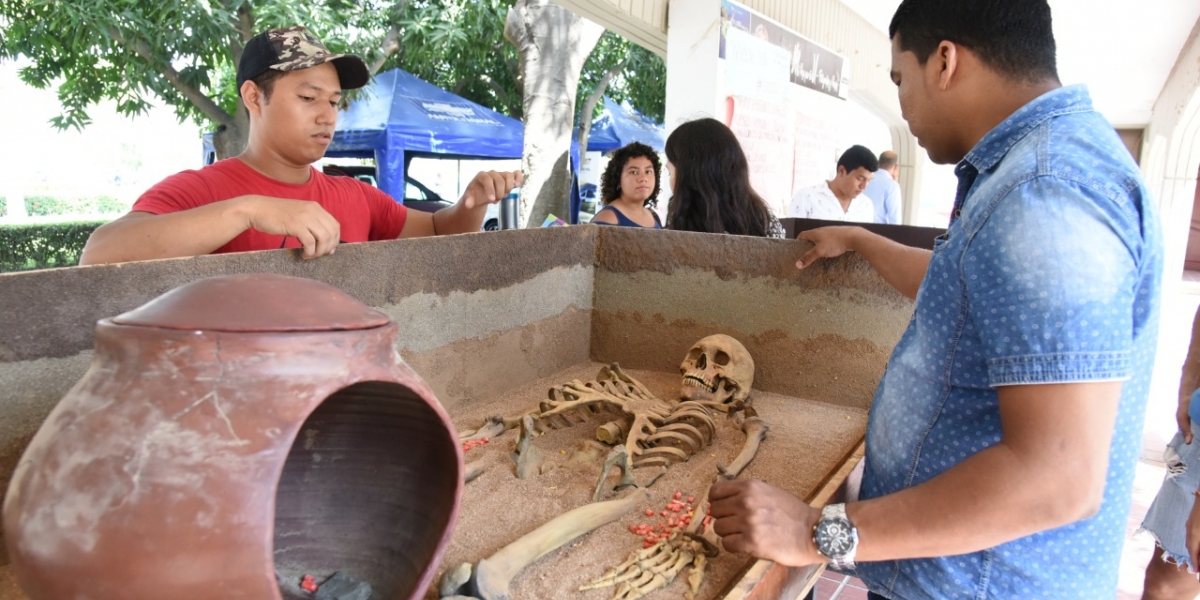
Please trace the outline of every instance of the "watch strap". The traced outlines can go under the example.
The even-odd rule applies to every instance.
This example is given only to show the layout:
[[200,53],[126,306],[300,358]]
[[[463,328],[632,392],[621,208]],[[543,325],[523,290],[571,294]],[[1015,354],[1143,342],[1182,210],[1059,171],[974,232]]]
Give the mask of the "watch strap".
[[[853,569],[855,565],[855,558],[858,540],[857,530],[850,521],[845,509],[845,503],[838,503],[824,506],[821,513],[821,520],[832,519],[843,520],[850,524],[853,540],[851,547],[844,556],[837,558],[826,555],[830,562],[829,564],[831,568],[839,570]],[[821,550],[818,545],[818,551],[825,555]]]

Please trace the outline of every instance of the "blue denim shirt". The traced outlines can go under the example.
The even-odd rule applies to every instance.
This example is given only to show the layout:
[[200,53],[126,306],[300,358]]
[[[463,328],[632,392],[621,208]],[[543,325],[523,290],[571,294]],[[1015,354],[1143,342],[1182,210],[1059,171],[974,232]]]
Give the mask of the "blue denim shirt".
[[954,599],[1102,599],[1114,597],[1156,341],[1162,256],[1159,220],[1134,162],[1106,120],[1093,110],[1085,87],[1055,89],[1028,104],[987,134],[956,168],[959,184],[953,216],[946,234],[939,238],[917,297],[914,316],[892,356],[869,413],[862,499],[875,498],[923,483],[1002,439],[996,387],[1007,385],[1124,380],[1102,506],[1095,517],[975,553],[944,558],[861,563],[854,572],[875,592],[895,600]]

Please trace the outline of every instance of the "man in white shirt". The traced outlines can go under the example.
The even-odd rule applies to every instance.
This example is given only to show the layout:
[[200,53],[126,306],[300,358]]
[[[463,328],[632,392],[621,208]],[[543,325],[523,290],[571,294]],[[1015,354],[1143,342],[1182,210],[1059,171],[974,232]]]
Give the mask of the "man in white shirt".
[[879,169],[862,194],[872,200],[875,211],[875,222],[883,224],[901,224],[901,191],[898,182],[898,155],[891,150],[880,153],[878,162]]
[[796,192],[789,207],[787,216],[838,221],[875,222],[875,210],[872,201],[862,193],[878,169],[878,160],[870,150],[860,145],[854,145],[845,151],[838,160],[837,173],[834,179]]

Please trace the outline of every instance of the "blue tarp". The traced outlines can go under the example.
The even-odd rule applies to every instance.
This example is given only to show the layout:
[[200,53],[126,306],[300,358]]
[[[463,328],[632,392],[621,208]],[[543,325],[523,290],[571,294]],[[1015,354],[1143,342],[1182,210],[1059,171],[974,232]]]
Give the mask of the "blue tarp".
[[588,151],[609,152],[636,141],[647,145],[659,152],[663,152],[665,145],[665,129],[663,125],[646,116],[624,103],[619,104],[604,96],[602,115],[593,121],[588,137]]
[[403,199],[405,154],[436,155],[448,158],[521,158],[523,151],[523,123],[453,94],[400,69],[392,69],[376,76],[359,97],[340,115],[334,138],[326,154],[332,157],[374,157],[377,165],[379,187],[395,198]]

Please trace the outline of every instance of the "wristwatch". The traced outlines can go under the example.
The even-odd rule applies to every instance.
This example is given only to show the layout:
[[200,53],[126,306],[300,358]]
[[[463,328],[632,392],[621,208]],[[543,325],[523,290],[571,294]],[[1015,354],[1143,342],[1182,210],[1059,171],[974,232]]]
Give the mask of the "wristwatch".
[[822,509],[821,516],[814,528],[813,538],[817,549],[820,553],[830,560],[830,566],[835,569],[848,569],[853,568],[859,539],[857,530],[847,516],[844,503],[827,505]]

